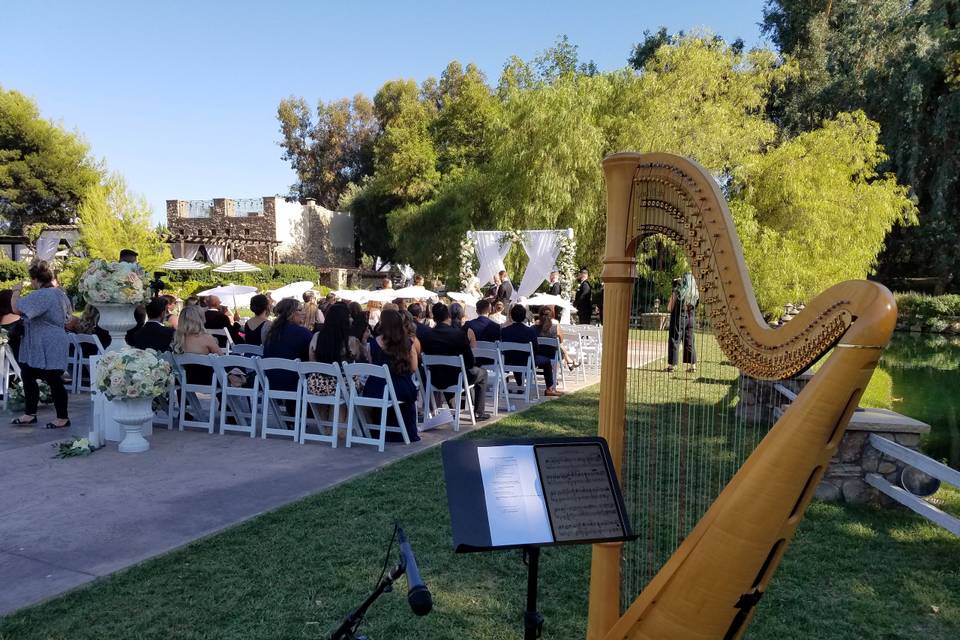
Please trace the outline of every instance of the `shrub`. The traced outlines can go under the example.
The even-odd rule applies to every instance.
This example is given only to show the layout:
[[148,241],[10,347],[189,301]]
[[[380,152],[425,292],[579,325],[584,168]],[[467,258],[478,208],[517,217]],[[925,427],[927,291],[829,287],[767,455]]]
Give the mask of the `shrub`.
[[0,281],[7,281],[22,282],[28,278],[28,264],[25,262],[9,260],[10,259],[0,259]]
[[913,292],[896,294],[899,315],[902,319],[929,320],[941,318],[945,316],[960,316],[960,295],[953,294],[934,296]]
[[317,283],[319,279],[319,272],[315,267],[307,265],[293,264],[279,264],[273,267],[274,275],[273,279],[281,281],[286,284],[301,281],[309,281]]

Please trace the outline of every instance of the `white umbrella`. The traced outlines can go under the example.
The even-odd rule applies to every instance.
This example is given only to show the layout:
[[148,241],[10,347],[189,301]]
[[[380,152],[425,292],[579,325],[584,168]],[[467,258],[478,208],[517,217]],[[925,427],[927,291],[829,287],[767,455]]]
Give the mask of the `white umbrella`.
[[555,306],[569,309],[573,309],[573,305],[567,300],[558,295],[542,294],[536,294],[528,298],[521,299],[521,303],[530,306]]
[[429,290],[422,286],[419,285],[415,286],[409,286],[394,290],[394,298],[413,299],[433,299],[438,297],[436,292]]
[[339,299],[362,304],[368,300],[368,294],[371,292],[367,290],[337,290],[332,293]]
[[366,291],[366,301],[368,302],[372,301],[384,303],[391,302],[400,296],[397,295],[397,290],[391,289],[379,289],[381,290]]
[[262,270],[256,266],[239,259],[235,259],[212,270],[218,273],[254,272]]
[[257,288],[252,286],[243,285],[227,284],[197,293],[198,296],[216,296],[220,298],[228,297],[232,298],[234,308],[236,309],[238,305],[249,306],[250,300],[257,292]]
[[312,289],[315,283],[308,281],[301,281],[289,284],[274,290],[271,293],[274,300],[278,301],[285,298],[292,298],[301,299],[304,293]]
[[165,270],[200,270],[208,268],[209,265],[194,260],[183,258],[178,258],[167,262],[160,266],[159,268]]
[[482,298],[471,293],[461,292],[447,292],[445,295],[453,300],[473,306]]

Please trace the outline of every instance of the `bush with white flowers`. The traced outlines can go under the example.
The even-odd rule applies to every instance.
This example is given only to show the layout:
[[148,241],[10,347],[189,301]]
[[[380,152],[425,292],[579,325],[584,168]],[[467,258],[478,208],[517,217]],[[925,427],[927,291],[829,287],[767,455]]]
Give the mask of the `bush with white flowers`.
[[123,399],[152,398],[165,394],[173,380],[172,368],[169,363],[158,356],[157,352],[150,350],[142,350],[127,347],[119,351],[108,352],[101,358],[97,367],[96,386],[108,400]]
[[95,305],[104,303],[119,304],[139,304],[149,299],[149,293],[146,275],[138,264],[119,262],[108,262],[101,260],[94,260],[81,277],[79,284],[79,291],[88,302]]

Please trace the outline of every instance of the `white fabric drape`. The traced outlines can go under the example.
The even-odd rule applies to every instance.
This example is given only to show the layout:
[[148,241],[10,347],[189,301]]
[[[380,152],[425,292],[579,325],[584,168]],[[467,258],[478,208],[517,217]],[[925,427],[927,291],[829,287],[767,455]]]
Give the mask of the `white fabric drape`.
[[204,245],[208,257],[211,263],[219,265],[225,263],[225,247]]
[[514,295],[515,300],[522,296],[529,296],[544,282],[554,268],[559,252],[559,242],[562,232],[549,230],[545,231],[527,231],[524,236],[523,247],[529,258],[529,261],[520,284]]
[[38,259],[45,261],[50,261],[55,257],[59,246],[60,240],[60,236],[39,237],[37,241],[36,255]]
[[175,242],[171,244],[171,250],[174,258],[183,258],[189,260],[191,260],[195,258],[201,246],[199,243],[183,243]]
[[507,240],[500,244],[503,233],[498,231],[477,231],[472,233],[479,262],[479,269],[476,276],[481,286],[488,284],[499,271],[505,270],[504,259],[510,248],[512,242]]

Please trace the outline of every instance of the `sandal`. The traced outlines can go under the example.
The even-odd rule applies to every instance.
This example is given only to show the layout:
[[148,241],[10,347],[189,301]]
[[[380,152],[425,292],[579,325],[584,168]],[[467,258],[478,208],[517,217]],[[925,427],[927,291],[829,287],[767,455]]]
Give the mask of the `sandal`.
[[70,427],[71,423],[68,418],[63,424],[59,425],[52,422],[47,423],[45,426],[46,429],[61,429]]
[[37,417],[33,416],[31,420],[24,420],[21,418],[17,418],[11,421],[11,424],[16,425],[31,425],[37,423]]

